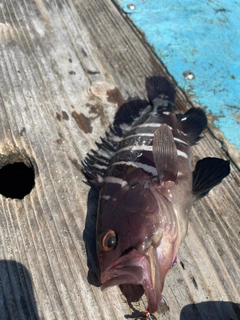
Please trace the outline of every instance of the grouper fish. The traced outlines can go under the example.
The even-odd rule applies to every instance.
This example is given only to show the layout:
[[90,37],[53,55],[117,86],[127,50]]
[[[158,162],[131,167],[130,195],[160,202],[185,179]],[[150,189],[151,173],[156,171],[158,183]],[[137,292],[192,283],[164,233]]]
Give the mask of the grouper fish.
[[[145,293],[148,301],[148,310],[152,313],[157,311],[161,300],[165,277],[176,259],[177,252],[187,232],[189,213],[194,201],[206,195],[211,189],[222,181],[230,172],[229,162],[221,159],[208,157],[198,161],[193,169],[191,146],[197,143],[201,138],[201,134],[207,125],[207,119],[204,111],[199,108],[191,108],[184,114],[174,114],[175,86],[164,77],[154,76],[146,79],[146,88],[149,101],[137,100],[130,101],[121,107],[117,113],[112,127],[106,137],[98,146],[98,150],[88,154],[83,164],[83,171],[89,182],[100,187],[96,229],[97,251],[101,273],[101,288],[105,289],[119,284],[129,302]],[[132,290],[127,290],[131,286]]]

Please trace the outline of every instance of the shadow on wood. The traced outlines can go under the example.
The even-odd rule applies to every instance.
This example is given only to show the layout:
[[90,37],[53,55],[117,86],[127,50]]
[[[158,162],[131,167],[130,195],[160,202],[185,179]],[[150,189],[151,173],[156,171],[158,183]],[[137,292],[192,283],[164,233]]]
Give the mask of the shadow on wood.
[[31,277],[27,269],[21,264],[15,261],[7,260],[0,260],[0,319],[32,319],[36,320],[40,319],[38,313],[36,302],[32,285]]
[[233,302],[215,301],[206,301],[208,302],[203,302],[195,304],[190,304],[184,307],[181,312],[180,316],[180,320],[187,320],[191,319],[200,320],[239,320],[240,318],[240,304],[232,303]]
[[85,244],[87,256],[87,262],[89,271],[88,272],[88,282],[92,285],[99,287],[101,285],[100,278],[100,271],[97,254],[96,247],[96,229],[97,211],[98,199],[99,189],[96,187],[91,187],[88,194],[87,208],[87,212],[85,226],[83,233],[83,239]]

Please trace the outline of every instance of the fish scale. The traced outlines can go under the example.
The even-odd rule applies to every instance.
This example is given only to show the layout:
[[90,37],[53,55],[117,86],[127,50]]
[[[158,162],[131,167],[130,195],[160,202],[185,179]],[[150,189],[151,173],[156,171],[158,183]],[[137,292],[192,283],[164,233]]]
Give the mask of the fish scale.
[[92,150],[83,163],[83,172],[91,185],[96,185],[100,187],[96,231],[96,244],[101,274],[102,290],[118,284],[129,303],[138,300],[144,292],[148,301],[148,309],[151,313],[157,311],[162,297],[162,292],[166,275],[176,260],[177,251],[187,232],[189,214],[194,201],[204,196],[230,173],[229,161],[216,158],[205,158],[198,161],[192,173],[192,163],[191,146],[195,144],[202,138],[201,134],[207,125],[207,119],[203,110],[198,108],[192,108],[182,115],[176,115],[173,108],[175,99],[175,86],[164,77],[155,76],[146,79],[146,86],[149,102],[142,100],[132,100],[121,106],[115,117],[113,125],[107,135],[98,146],[98,150]]

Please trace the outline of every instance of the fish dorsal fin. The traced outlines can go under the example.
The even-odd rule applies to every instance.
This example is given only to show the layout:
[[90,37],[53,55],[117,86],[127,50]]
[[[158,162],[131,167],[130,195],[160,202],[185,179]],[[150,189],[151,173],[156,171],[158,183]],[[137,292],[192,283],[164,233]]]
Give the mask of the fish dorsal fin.
[[212,158],[208,157],[198,161],[196,164],[195,170],[193,172],[193,187],[192,192],[196,199],[202,198],[203,196],[207,195],[210,190],[222,181],[230,172],[230,166],[229,162],[218,158]]
[[134,120],[139,117],[142,112],[149,104],[146,100],[136,99],[125,102],[120,108],[119,108],[114,118],[113,127],[114,131],[121,136],[122,135],[122,131],[120,127],[122,124],[129,125],[129,126],[133,124]]
[[190,144],[190,145],[194,145],[201,139],[200,135],[202,132],[207,126],[207,120],[205,112],[202,109],[198,108],[191,108],[183,115],[177,115],[178,119],[180,119],[182,127],[182,131],[189,136]]
[[178,159],[176,146],[174,140],[172,133],[167,124],[163,124],[155,131],[153,141],[153,154],[154,160],[160,181],[161,183],[167,181],[176,181],[178,170]]

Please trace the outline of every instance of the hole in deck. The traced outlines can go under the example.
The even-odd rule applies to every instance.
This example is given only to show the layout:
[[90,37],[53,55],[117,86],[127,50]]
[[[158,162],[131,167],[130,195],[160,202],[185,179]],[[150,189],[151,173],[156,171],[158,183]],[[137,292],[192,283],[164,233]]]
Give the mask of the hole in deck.
[[35,176],[33,166],[28,166],[23,162],[16,162],[12,164],[7,164],[3,166],[0,170],[0,194],[8,198],[17,199],[23,199],[26,195],[30,193],[36,183],[34,182]]

